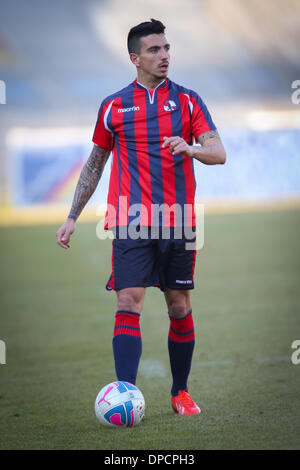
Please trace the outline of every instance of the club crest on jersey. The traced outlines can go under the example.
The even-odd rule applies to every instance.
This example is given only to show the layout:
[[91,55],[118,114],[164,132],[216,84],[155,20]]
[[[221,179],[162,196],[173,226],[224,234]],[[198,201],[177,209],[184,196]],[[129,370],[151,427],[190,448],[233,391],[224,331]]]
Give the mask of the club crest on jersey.
[[163,108],[164,110],[169,112],[174,111],[177,107],[176,103],[174,101],[170,100],[165,100],[163,104]]

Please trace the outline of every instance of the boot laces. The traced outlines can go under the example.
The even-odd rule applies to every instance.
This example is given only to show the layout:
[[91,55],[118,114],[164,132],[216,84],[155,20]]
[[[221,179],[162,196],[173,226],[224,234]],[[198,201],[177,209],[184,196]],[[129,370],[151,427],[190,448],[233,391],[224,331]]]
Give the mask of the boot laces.
[[188,393],[187,391],[183,390],[184,391],[179,391],[179,393],[178,395],[180,400],[184,406],[194,406],[194,403],[191,397]]

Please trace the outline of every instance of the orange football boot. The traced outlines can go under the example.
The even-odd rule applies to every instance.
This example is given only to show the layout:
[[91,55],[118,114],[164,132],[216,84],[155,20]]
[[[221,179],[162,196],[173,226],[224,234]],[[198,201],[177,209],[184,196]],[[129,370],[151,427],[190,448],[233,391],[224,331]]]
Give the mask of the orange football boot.
[[189,415],[198,414],[202,413],[200,409],[192,399],[188,392],[183,390],[184,391],[179,391],[178,395],[171,398],[172,407],[175,412],[181,415]]

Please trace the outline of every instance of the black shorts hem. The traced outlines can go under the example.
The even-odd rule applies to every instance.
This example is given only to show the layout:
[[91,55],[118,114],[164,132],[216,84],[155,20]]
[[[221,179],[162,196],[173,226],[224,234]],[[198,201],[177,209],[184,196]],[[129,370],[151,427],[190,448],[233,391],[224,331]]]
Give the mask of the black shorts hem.
[[173,290],[193,290],[195,288],[194,284],[186,285],[179,285],[177,284],[174,286],[167,285],[166,287]]
[[140,283],[136,283],[132,282],[134,283],[127,284],[121,287],[119,286],[112,287],[107,289],[108,291],[112,291],[113,290],[117,292],[118,291],[129,288],[136,287],[141,287],[146,288],[151,287],[155,287],[159,288],[162,292],[164,292],[168,289],[177,290],[192,290],[195,288],[194,285],[177,285],[173,286],[171,285],[161,286],[160,284],[156,283],[146,283],[142,284]]

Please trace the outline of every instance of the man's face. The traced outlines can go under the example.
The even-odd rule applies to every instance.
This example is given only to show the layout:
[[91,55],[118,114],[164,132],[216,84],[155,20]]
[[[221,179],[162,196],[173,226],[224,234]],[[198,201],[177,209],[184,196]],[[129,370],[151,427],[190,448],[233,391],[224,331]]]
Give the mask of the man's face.
[[164,34],[153,34],[141,38],[141,48],[139,54],[131,54],[131,59],[134,64],[143,73],[158,79],[163,79],[167,76],[170,58],[169,50],[170,46]]

